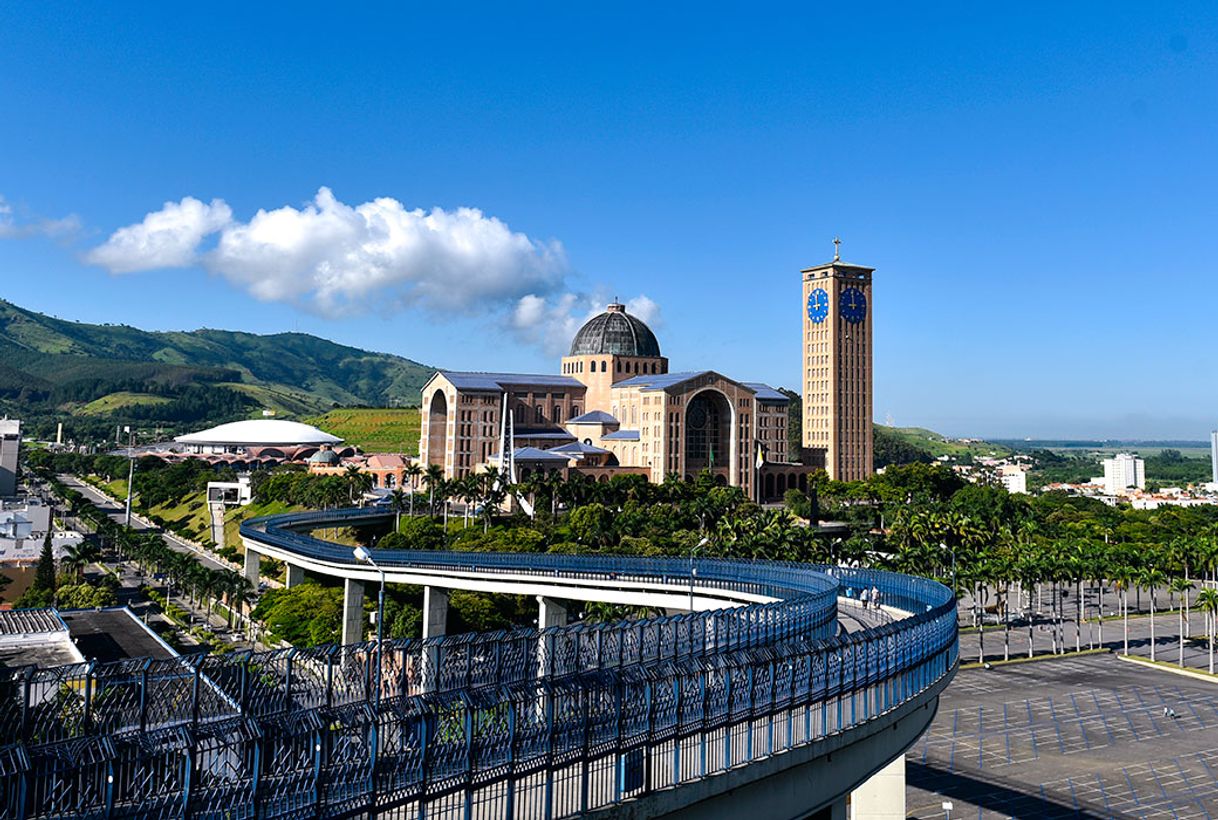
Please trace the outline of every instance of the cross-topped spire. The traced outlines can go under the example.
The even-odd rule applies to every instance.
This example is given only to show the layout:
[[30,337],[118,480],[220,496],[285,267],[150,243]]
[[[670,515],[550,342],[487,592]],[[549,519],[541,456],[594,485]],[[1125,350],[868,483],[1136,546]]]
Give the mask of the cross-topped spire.
[[837,262],[840,261],[840,248],[841,242],[840,238],[835,236],[833,243],[835,247],[834,256],[833,262]]

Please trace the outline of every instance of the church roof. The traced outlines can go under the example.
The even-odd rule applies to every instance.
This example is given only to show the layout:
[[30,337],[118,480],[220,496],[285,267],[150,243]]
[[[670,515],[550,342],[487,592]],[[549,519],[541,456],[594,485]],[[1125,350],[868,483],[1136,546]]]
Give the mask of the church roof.
[[609,305],[604,312],[587,321],[574,336],[570,350],[569,356],[592,355],[615,355],[645,357],[661,357],[660,348],[654,333],[642,320],[626,313],[625,306],[615,302]]
[[638,441],[640,438],[640,432],[637,430],[619,430],[607,434],[602,437],[602,440],[611,440]]
[[548,452],[577,455],[598,454],[604,454],[610,451],[592,445],[577,441],[552,448]]
[[601,424],[618,423],[617,419],[609,413],[597,410],[591,411],[570,419],[565,423],[569,424]]
[[437,372],[448,380],[459,390],[504,392],[507,386],[536,385],[551,388],[555,387],[584,389],[584,385],[575,379],[567,376],[544,374],[532,374],[452,371],[442,370]]
[[[513,450],[513,459],[517,461],[549,461],[556,462],[560,461],[565,463],[569,461],[569,457],[558,453],[543,450],[533,447],[523,447]],[[498,462],[500,457],[498,453],[494,453],[489,460]]]
[[763,383],[756,383],[744,382],[745,386],[755,391],[755,398],[759,401],[788,403],[790,401],[789,397],[777,390]]
[[713,371],[687,371],[674,373],[639,375],[615,383],[612,388],[631,387],[638,387],[643,390],[648,391],[663,390],[685,382],[697,377],[713,373]]

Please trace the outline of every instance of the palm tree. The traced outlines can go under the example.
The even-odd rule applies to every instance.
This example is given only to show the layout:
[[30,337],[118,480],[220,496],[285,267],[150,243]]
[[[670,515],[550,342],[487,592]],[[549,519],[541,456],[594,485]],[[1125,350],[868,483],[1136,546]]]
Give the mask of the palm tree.
[[1043,575],[1043,568],[1036,553],[1025,552],[1018,557],[1015,569],[1021,586],[1028,594],[1028,610],[1027,614],[1028,636],[1028,658],[1034,657],[1034,625],[1035,613],[1032,600],[1032,588],[1038,585]]
[[350,501],[355,504],[357,494],[360,498],[360,504],[363,505],[363,495],[371,489],[373,480],[371,474],[363,472],[359,466],[352,464],[347,466],[343,474],[347,484]]
[[1128,657],[1129,651],[1128,624],[1128,591],[1135,578],[1135,574],[1133,568],[1127,565],[1121,565],[1111,573],[1114,579],[1114,584],[1120,592],[1121,598],[1121,608],[1123,620],[1124,646],[1123,653]]
[[[391,491],[390,495],[391,505],[395,515],[395,525],[394,532],[400,531],[400,514],[405,503],[407,494],[400,486]],[[413,497],[411,497],[411,504],[413,504]]]
[[444,479],[444,470],[440,465],[432,464],[425,469],[423,476],[423,481],[428,485],[429,497],[429,507],[430,513],[434,518],[435,514],[435,498],[437,487]]
[[1178,609],[1179,615],[1179,666],[1184,667],[1184,645],[1185,635],[1184,628],[1186,620],[1185,615],[1185,610],[1188,604],[1188,591],[1194,587],[1193,583],[1185,578],[1173,578],[1168,589],[1175,594],[1179,594],[1180,598]]
[[1155,642],[1155,629],[1156,589],[1164,583],[1166,579],[1162,571],[1152,566],[1143,569],[1138,578],[1138,586],[1147,588],[1150,593],[1150,648],[1151,652],[1150,659],[1154,662],[1156,653]]
[[413,517],[414,497],[418,487],[418,479],[424,475],[424,469],[416,462],[412,461],[405,467],[404,475],[409,479],[410,483],[409,516]]
[[1206,615],[1206,632],[1208,640],[1208,670],[1210,674],[1214,674],[1214,645],[1215,633],[1218,629],[1218,593],[1218,589],[1207,587],[1198,594],[1196,603]]
[[60,560],[61,565],[74,571],[78,581],[82,578],[84,569],[87,565],[101,559],[101,552],[97,544],[91,541],[83,541],[76,544],[69,545],[65,548],[63,556]]

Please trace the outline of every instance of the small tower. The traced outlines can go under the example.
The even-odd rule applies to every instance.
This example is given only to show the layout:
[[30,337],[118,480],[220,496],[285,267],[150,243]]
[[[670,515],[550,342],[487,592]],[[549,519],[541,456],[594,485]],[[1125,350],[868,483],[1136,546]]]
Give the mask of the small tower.
[[607,306],[605,311],[586,322],[575,335],[568,355],[562,359],[561,372],[587,385],[584,412],[596,410],[612,413],[612,385],[635,376],[668,373],[668,360],[661,355],[657,339],[645,322],[627,313],[624,304],[615,301]]

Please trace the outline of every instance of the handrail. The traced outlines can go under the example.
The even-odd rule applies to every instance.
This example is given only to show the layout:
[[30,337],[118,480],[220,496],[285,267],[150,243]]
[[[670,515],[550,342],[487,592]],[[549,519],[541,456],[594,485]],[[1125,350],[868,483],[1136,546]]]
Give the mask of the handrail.
[[[0,748],[0,816],[21,818],[163,813],[341,817],[398,808],[425,813],[547,818],[574,815],[689,781],[865,724],[936,691],[957,667],[957,634],[952,594],[934,581],[878,571],[772,562],[698,559],[698,583],[779,597],[773,602],[639,621],[386,642],[378,653],[376,642],[177,659],[0,671],[0,736],[16,741]],[[689,560],[381,550],[377,564],[479,574],[559,574],[574,581],[689,579]],[[298,531],[392,514],[355,510],[273,516],[244,523],[240,533],[246,539],[343,569],[355,564],[348,549]],[[832,636],[837,596],[849,588],[879,588],[886,604],[911,612],[909,617],[843,636]]]

